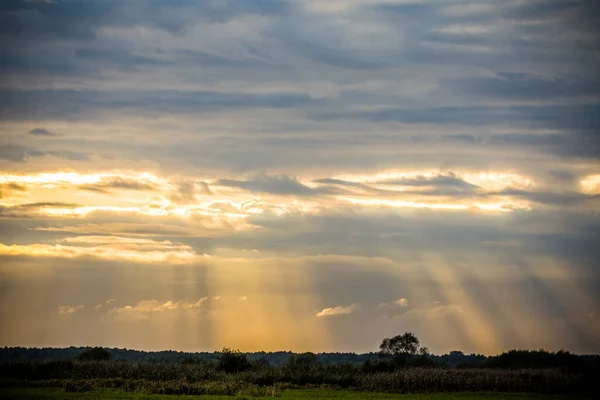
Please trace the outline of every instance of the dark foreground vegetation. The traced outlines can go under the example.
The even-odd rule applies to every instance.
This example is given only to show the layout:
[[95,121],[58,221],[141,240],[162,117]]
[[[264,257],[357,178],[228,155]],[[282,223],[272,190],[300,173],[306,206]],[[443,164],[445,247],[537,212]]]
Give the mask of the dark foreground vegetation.
[[[494,357],[466,356],[457,352],[439,357],[431,355],[414,334],[407,333],[384,339],[376,356],[367,355],[361,362],[350,362],[347,355],[305,353],[301,354],[284,353],[287,357],[273,362],[272,353],[247,354],[226,348],[210,357],[193,354],[177,353],[177,358],[145,360],[127,360],[127,350],[96,348],[75,349],[34,349],[6,348],[0,351],[0,390],[24,388],[63,388],[65,392],[79,393],[106,390],[171,395],[240,395],[258,397],[278,397],[287,389],[346,389],[350,391],[391,393],[488,392],[507,392],[582,395],[598,392],[597,380],[600,376],[600,356],[581,356],[562,351],[554,353],[543,351],[511,351]],[[454,363],[445,362],[448,356]]]
[[[304,389],[298,390],[285,390],[279,398],[293,400],[316,399],[328,400],[341,399],[352,400],[356,399],[383,400],[549,400],[574,400],[570,397],[553,395],[516,393],[496,393],[480,392],[410,394],[393,394],[346,391]],[[268,397],[250,397],[246,395],[227,396],[207,395],[188,395],[184,396],[152,394],[143,394],[112,389],[107,389],[84,393],[70,393],[58,388],[18,388],[16,389],[0,389],[0,398],[13,399],[33,399],[37,400],[48,399],[56,399],[67,400],[71,399],[108,400],[174,400],[178,399],[185,400],[222,400],[233,399],[237,400],[248,399],[268,399]],[[592,399],[592,397],[584,397],[581,399]]]
[[317,355],[310,353],[290,355],[281,366],[273,365],[265,358],[251,360],[243,353],[224,349],[215,360],[209,359],[186,358],[178,362],[143,362],[120,360],[111,360],[113,352],[100,348],[82,350],[72,359],[3,360],[0,364],[0,385],[2,389],[51,387],[62,388],[67,392],[85,392],[103,389],[116,389],[121,391],[160,394],[210,395],[239,395],[267,397],[279,396],[286,389],[318,388],[391,393],[478,392],[523,392],[547,394],[579,394],[594,393],[598,390],[599,357],[583,357],[564,352],[552,353],[541,351],[533,352],[513,351],[488,359],[477,368],[452,368],[431,358],[428,354],[412,354],[365,361],[361,364],[322,364]]

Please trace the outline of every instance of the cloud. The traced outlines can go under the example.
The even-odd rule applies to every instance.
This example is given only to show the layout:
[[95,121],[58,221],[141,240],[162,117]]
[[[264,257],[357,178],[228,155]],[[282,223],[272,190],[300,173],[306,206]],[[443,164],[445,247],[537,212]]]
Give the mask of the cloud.
[[[0,342],[17,345],[71,344],[82,337],[165,349],[175,343],[183,348],[215,350],[219,346],[298,346],[298,350],[329,350],[316,341],[326,337],[337,350],[370,350],[382,334],[412,326],[434,350],[456,347],[486,352],[523,346],[599,350],[584,334],[597,338],[598,325],[575,316],[590,314],[599,297],[598,178],[600,81],[597,74],[598,2],[545,0],[500,2],[391,0],[126,1],[7,1],[0,2],[0,268],[6,293],[7,329],[0,331]],[[77,288],[70,303],[103,306],[83,325],[72,317],[70,329],[31,330],[52,313],[65,286]],[[218,315],[223,326],[195,324],[197,315],[183,307],[205,297],[214,302],[220,292],[225,306],[244,310],[237,315]],[[175,323],[148,330],[143,316],[181,320],[183,329],[169,330]],[[133,325],[121,334],[106,311],[118,309]],[[23,306],[41,296],[51,305],[46,314]],[[352,310],[352,318],[315,319],[314,314],[326,305],[323,316]],[[254,328],[275,315],[281,322],[272,333]],[[188,333],[197,328],[228,340],[241,331],[232,343],[217,343],[214,335]],[[308,334],[295,338],[296,322],[306,327]],[[400,292],[411,306],[393,303]],[[163,293],[178,293],[182,297],[161,299]],[[431,308],[432,301],[442,301],[443,308]],[[355,311],[358,304],[372,313]],[[106,306],[109,296],[120,300]]]
[[44,258],[48,257],[69,259],[87,257],[116,261],[127,261],[139,263],[153,263],[173,265],[184,264],[190,264],[201,260],[202,256],[198,254],[189,246],[165,241],[161,242],[150,240],[118,237],[90,236],[81,236],[70,238],[65,238],[61,242],[77,244],[80,246],[68,246],[60,244],[53,245],[47,244],[6,245],[0,243],[0,255],[13,257],[20,256]]
[[0,146],[0,159],[4,159],[16,163],[21,162],[25,160],[27,155],[27,147],[20,145],[14,145],[5,143],[3,146]]
[[30,218],[41,213],[46,210],[59,209],[65,209],[72,210],[81,206],[77,204],[65,202],[38,202],[34,203],[10,204],[0,204],[0,217],[11,218]]
[[125,178],[119,177],[113,177],[115,178],[103,179],[97,183],[91,184],[87,184],[79,186],[80,189],[84,190],[100,192],[107,192],[111,189],[136,190],[141,191],[150,191],[156,189],[152,184],[142,181],[138,181],[134,179]]
[[26,209],[51,208],[73,208],[80,207],[80,205],[75,203],[61,202],[37,202],[35,203],[26,203],[14,205],[15,208]]
[[508,189],[495,193],[491,193],[491,195],[510,196],[524,198],[537,203],[549,205],[570,206],[577,206],[577,205],[598,203],[600,196],[597,194],[591,195],[575,192],[545,192],[541,191],[535,192],[516,189]]
[[385,315],[392,317],[404,314],[410,311],[408,310],[409,303],[406,298],[401,298],[390,302],[386,302],[380,303],[377,307],[377,311],[381,312]]
[[201,234],[205,235],[209,235],[209,229],[202,229],[200,221],[196,222],[195,227],[189,226],[179,226],[168,223],[164,224],[158,224],[138,222],[108,222],[98,221],[101,223],[93,223],[74,225],[43,227],[37,227],[35,230],[53,232],[65,232],[90,235],[111,235],[117,232],[123,235],[138,237],[150,237],[154,236],[169,237],[184,237],[197,236]]
[[188,204],[196,202],[196,195],[213,195],[213,194],[208,183],[202,181],[198,182],[190,181],[183,181],[178,184],[177,190],[170,195],[170,200],[176,203],[183,204]]
[[73,306],[69,305],[61,306],[58,307],[58,314],[63,315],[71,315],[84,309],[84,305],[79,305]]
[[400,299],[390,302],[382,303],[377,307],[382,308],[391,308],[389,307],[396,308],[394,307],[404,308],[408,307],[408,300],[405,298],[400,298]]
[[1,33],[13,36],[21,35],[33,39],[54,39],[61,38],[90,40],[97,37],[101,28],[120,27],[148,27],[163,30],[175,35],[194,25],[199,19],[205,22],[224,22],[239,15],[250,14],[270,14],[280,12],[286,7],[286,2],[267,0],[259,0],[252,3],[229,1],[224,4],[175,2],[157,0],[150,3],[135,0],[125,6],[114,2],[98,0],[89,0],[83,5],[73,0],[69,0],[56,3],[11,1],[1,7],[2,15]]
[[82,152],[78,152],[66,150],[55,150],[43,151],[35,149],[28,149],[26,152],[26,158],[28,159],[32,157],[45,157],[49,156],[67,160],[78,161],[85,161],[90,160],[91,154]]
[[344,180],[332,178],[323,178],[313,181],[316,183],[324,184],[329,185],[337,185],[351,187],[368,190],[374,190],[374,189],[364,184],[357,182],[346,181]]
[[56,136],[58,135],[46,129],[42,128],[33,128],[35,129],[31,129],[28,133],[32,135],[39,136]]
[[407,177],[401,179],[380,181],[377,183],[384,184],[393,185],[414,186],[419,187],[426,186],[459,188],[472,190],[477,188],[477,186],[467,182],[451,173],[446,175],[438,175],[430,177],[425,176]]
[[594,175],[589,175],[580,180],[580,186],[583,193],[590,195],[596,195],[600,194],[600,174],[592,174]]
[[[40,109],[36,119],[61,119],[94,114],[101,110],[110,113],[144,116],[149,112],[163,114],[196,115],[201,112],[205,114],[250,108],[255,109],[283,109],[317,105],[323,101],[300,92],[280,93],[231,93],[202,91],[194,92],[189,91],[185,92],[168,90],[164,91],[106,92],[91,91],[47,90],[32,91],[26,95],[17,91],[0,90],[0,105],[6,109],[5,116],[6,120],[19,120],[33,113],[34,109]],[[37,157],[43,153],[34,152]]]
[[201,311],[206,308],[209,302],[209,297],[204,297],[194,301],[171,301],[161,302],[157,300],[143,300],[134,305],[129,305],[121,307],[113,307],[108,311],[108,315],[112,316],[119,319],[129,320],[142,319],[149,319],[154,314],[159,314],[171,312],[196,312]]
[[326,308],[317,313],[315,317],[328,317],[340,315],[347,315],[353,313],[361,307],[357,304],[352,304],[348,306],[339,306]]
[[323,187],[311,188],[299,182],[296,178],[283,175],[275,176],[262,175],[257,178],[243,181],[227,179],[219,179],[213,184],[220,186],[236,187],[248,191],[254,192],[275,194],[284,195],[297,195],[332,194],[339,192],[333,188]]
[[7,197],[12,197],[16,195],[19,195],[28,190],[27,186],[12,182],[7,183],[0,183],[0,199]]

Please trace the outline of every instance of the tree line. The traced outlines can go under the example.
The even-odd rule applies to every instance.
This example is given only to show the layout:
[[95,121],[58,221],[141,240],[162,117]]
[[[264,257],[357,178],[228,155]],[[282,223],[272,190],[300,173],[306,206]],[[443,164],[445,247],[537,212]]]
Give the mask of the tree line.
[[407,367],[448,368],[546,369],[551,368],[560,368],[570,371],[600,371],[600,355],[578,355],[562,350],[555,352],[540,350],[511,350],[496,356],[487,356],[479,354],[465,354],[459,350],[441,355],[430,354],[413,333],[406,332],[393,337],[383,339],[378,352],[360,354],[352,353],[324,353],[258,352],[243,353],[237,350],[225,348],[218,352],[206,352],[196,353],[169,351],[149,352],[116,348],[108,349],[99,347],[39,348],[8,347],[0,348],[0,362],[35,360],[106,360],[154,363],[214,363],[217,369],[229,372],[240,372],[259,366],[284,368],[308,368],[318,365],[334,365],[358,368],[365,373],[388,372]]

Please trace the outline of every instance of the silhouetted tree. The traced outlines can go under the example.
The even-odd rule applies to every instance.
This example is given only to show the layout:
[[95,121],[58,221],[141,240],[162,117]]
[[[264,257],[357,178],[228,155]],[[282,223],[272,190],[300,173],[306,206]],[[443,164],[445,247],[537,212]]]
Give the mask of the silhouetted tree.
[[247,359],[246,355],[238,350],[234,350],[229,348],[223,348],[218,359],[217,364],[217,369],[224,371],[228,373],[232,373],[244,371],[250,368],[251,366]]
[[93,347],[95,348],[88,349],[81,352],[77,357],[78,360],[85,361],[108,361],[112,359],[111,353],[107,350],[101,347]]
[[[420,347],[419,339],[414,334],[406,331],[404,334],[398,335],[391,338],[384,338],[380,346],[380,354],[385,357],[391,357],[400,365],[406,364],[408,357],[415,354],[419,351]],[[428,352],[427,348],[423,348],[425,352]]]

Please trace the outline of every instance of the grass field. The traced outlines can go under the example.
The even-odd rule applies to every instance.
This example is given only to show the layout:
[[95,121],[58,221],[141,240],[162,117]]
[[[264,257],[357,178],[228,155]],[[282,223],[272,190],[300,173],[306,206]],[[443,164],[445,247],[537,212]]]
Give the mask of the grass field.
[[[573,397],[567,397],[532,394],[506,393],[447,393],[425,394],[388,394],[363,392],[322,390],[286,390],[279,398],[284,399],[366,399],[375,400],[379,399],[400,400],[473,400],[477,399],[492,400],[534,400],[551,399],[558,400],[573,399]],[[165,399],[172,400],[196,400],[263,399],[259,397],[233,396],[189,396],[167,395],[151,395],[111,390],[103,390],[84,393],[70,393],[58,388],[14,388],[16,389],[0,390],[0,399],[88,399],[92,400],[97,399],[136,399],[140,400],[144,399],[153,400]]]

